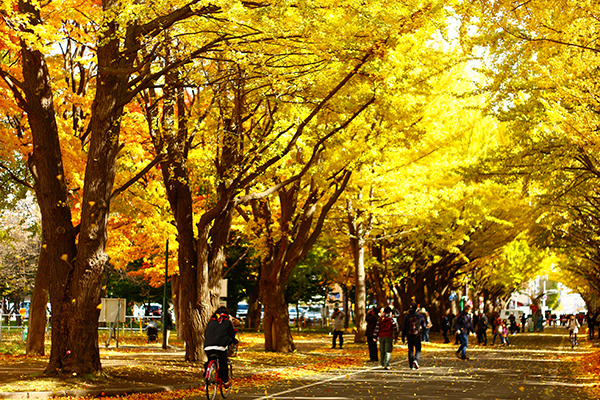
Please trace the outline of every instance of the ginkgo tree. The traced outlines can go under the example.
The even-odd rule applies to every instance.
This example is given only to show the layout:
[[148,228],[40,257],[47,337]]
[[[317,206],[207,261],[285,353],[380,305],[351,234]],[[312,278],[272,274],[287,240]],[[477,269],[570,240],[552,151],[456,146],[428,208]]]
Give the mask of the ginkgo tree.
[[[434,25],[427,25],[427,15],[443,18],[444,13],[440,5],[415,4],[384,9],[377,1],[369,3],[370,18],[353,7],[325,2],[321,5],[309,4],[288,11],[280,19],[258,13],[252,22],[244,22],[250,29],[245,35],[256,40],[232,42],[210,60],[203,60],[194,65],[197,70],[186,68],[178,71],[179,76],[171,80],[167,74],[163,91],[145,94],[144,107],[156,152],[164,142],[168,158],[161,166],[178,231],[179,249],[179,272],[189,287],[181,292],[180,306],[185,307],[184,323],[187,359],[196,359],[203,356],[200,348],[202,327],[218,299],[220,275],[223,267],[223,252],[235,207],[250,201],[257,201],[278,189],[299,180],[320,157],[329,139],[345,128],[372,103],[374,82],[384,79],[386,52],[406,35],[406,48],[413,47],[413,31],[422,35],[424,53]],[[198,167],[203,171],[209,171],[212,181],[204,176],[195,176],[188,167],[197,140],[210,167]],[[177,102],[174,97],[190,95],[191,91],[177,93],[177,87],[210,86],[210,91],[202,89],[193,92],[193,105]],[[284,332],[288,321],[283,303],[263,299],[264,303],[276,306],[276,319]],[[190,199],[194,185],[203,191],[202,209]],[[361,42],[349,41],[344,35],[357,37],[369,32]],[[285,273],[272,284],[285,285]],[[200,214],[194,227],[192,209]],[[191,46],[184,40],[177,48]],[[289,163],[288,172],[279,166]],[[348,19],[356,20],[356,24],[347,24]],[[329,159],[343,160],[338,155]],[[281,168],[276,174],[268,171]],[[300,162],[290,163],[294,158]]]
[[540,239],[547,246],[558,248],[565,247],[589,260],[581,269],[592,276],[598,262],[596,254],[598,164],[597,152],[598,108],[596,66],[598,62],[598,23],[596,3],[586,1],[578,2],[558,1],[554,2],[530,1],[519,4],[508,1],[481,1],[472,5],[462,21],[473,29],[468,44],[479,47],[482,57],[479,65],[486,78],[480,81],[482,88],[492,94],[489,109],[508,124],[511,142],[495,154],[491,163],[480,169],[489,176],[493,175],[498,179],[521,181],[529,192],[536,196],[536,202],[546,208],[540,222],[549,229],[550,234]]
[[[485,97],[472,95],[475,88],[470,81],[470,70],[461,60],[461,53],[448,57],[441,57],[436,64],[440,68],[435,76],[420,81],[426,88],[415,85],[401,91],[403,96],[386,97],[394,106],[390,110],[407,110],[402,124],[381,116],[372,118],[382,126],[371,125],[372,135],[379,139],[359,146],[364,163],[347,193],[343,216],[347,223],[347,229],[356,270],[355,280],[357,340],[360,340],[361,314],[365,306],[365,298],[359,298],[362,275],[368,276],[377,298],[377,304],[387,305],[389,298],[394,298],[396,308],[406,308],[413,301],[438,305],[434,299],[453,289],[454,278],[463,274],[467,266],[476,259],[490,254],[469,254],[468,246],[480,246],[483,250],[486,235],[492,236],[493,230],[503,230],[500,215],[505,204],[497,204],[497,208],[477,211],[488,191],[499,195],[504,190],[501,185],[493,186],[487,182],[465,183],[465,177],[459,170],[472,165],[481,156],[504,140],[502,126],[478,111],[485,103]],[[504,240],[486,249],[491,253],[511,239],[512,232]],[[494,229],[493,223],[486,224],[486,219],[499,221]],[[479,229],[486,230],[484,235],[477,233]],[[367,244],[371,251],[365,255]],[[514,198],[519,198],[519,193],[513,193]],[[391,136],[384,135],[392,130]]]
[[[207,17],[223,11],[218,4],[203,5],[200,1],[153,4],[119,3],[108,0],[100,3],[75,4],[67,1],[42,4],[25,1],[3,3],[2,48],[20,56],[9,62],[4,57],[0,75],[12,99],[26,116],[17,128],[3,131],[3,137],[11,137],[12,149],[23,153],[28,160],[42,217],[43,248],[39,265],[40,270],[49,270],[50,298],[52,305],[52,346],[47,372],[81,373],[100,372],[101,366],[98,349],[97,329],[103,268],[108,259],[105,250],[108,223],[118,156],[122,146],[119,139],[127,105],[140,93],[171,69],[185,61],[180,59],[158,70],[149,67],[162,43],[161,33],[178,22],[186,19]],[[83,49],[74,58],[74,63],[61,63],[55,43],[65,43],[68,36]],[[68,161],[72,154],[86,169],[71,170]],[[208,47],[226,39],[216,35],[206,41]],[[79,89],[93,86],[84,99]]]

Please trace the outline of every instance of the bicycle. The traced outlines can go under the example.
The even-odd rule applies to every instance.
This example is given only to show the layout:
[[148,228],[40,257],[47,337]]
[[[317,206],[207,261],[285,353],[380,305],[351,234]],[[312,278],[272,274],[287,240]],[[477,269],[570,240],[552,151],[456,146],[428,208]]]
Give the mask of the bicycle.
[[573,331],[570,331],[570,335],[571,345],[573,349],[576,345],[578,345],[577,340],[577,333]]
[[231,360],[228,360],[227,368],[229,369],[229,385],[226,386],[222,381],[219,375],[219,365],[218,356],[214,354],[210,356],[208,365],[205,374],[205,387],[206,395],[208,400],[214,400],[217,394],[217,390],[220,389],[221,395],[223,398],[227,398],[231,390],[233,377],[233,366]]

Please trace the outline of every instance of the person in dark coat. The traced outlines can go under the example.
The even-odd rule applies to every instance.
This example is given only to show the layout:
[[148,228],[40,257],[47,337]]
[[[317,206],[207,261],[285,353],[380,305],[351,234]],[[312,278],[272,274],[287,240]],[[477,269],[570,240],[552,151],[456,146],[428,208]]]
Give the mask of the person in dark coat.
[[451,328],[451,324],[450,313],[446,314],[441,317],[441,328],[444,339],[444,344],[450,343],[449,337],[448,336],[448,332]]
[[479,317],[478,319],[477,326],[477,334],[478,344],[486,346],[487,344],[487,330],[489,326],[489,321],[486,314],[482,312]]
[[171,313],[171,307],[168,307],[168,308],[164,315],[165,333],[165,344],[168,348],[169,347],[168,342],[169,342],[170,332],[173,328],[173,321]]
[[407,340],[408,346],[408,357],[409,367],[412,369],[418,369],[422,345],[421,344],[421,334],[426,330],[426,321],[423,315],[417,311],[417,304],[412,304],[403,321],[402,338],[403,343]]
[[378,314],[373,306],[367,313],[366,318],[367,327],[365,335],[366,334],[368,346],[369,351],[370,361],[377,362],[378,360],[377,339],[374,333],[377,324],[378,318]]
[[[235,331],[229,316],[229,312],[226,306],[220,306],[217,310],[208,323],[205,333],[204,351],[209,359],[213,355],[217,355],[219,362],[219,375],[222,381],[226,386],[229,385],[228,366],[228,356],[227,351],[230,344],[237,344],[237,340],[235,337]],[[208,364],[208,362],[205,366],[205,370]]]
[[595,328],[595,319],[596,319],[592,311],[588,311],[587,315],[586,316],[588,328],[588,335],[590,340],[594,340]]
[[471,305],[466,305],[464,309],[456,316],[455,320],[454,325],[460,345],[455,355],[460,359],[464,360],[468,360],[466,353],[468,345],[468,335],[475,332],[473,326],[470,313],[471,309]]

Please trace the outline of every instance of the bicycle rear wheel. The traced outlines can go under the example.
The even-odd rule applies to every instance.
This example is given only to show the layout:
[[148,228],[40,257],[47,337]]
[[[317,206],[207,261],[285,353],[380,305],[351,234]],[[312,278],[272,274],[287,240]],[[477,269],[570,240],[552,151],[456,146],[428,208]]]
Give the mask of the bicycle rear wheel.
[[218,374],[217,366],[217,362],[214,360],[210,361],[206,371],[205,378],[205,386],[206,396],[208,400],[215,400],[217,393],[217,372]]
[[228,369],[229,382],[229,386],[225,387],[224,385],[221,385],[221,394],[223,398],[227,398],[227,397],[230,393],[233,382],[233,366],[231,361],[229,360],[227,367]]

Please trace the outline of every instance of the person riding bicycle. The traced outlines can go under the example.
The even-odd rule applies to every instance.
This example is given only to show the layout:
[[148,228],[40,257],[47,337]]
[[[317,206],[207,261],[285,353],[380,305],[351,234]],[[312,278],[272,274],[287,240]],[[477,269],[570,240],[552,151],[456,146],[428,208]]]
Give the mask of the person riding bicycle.
[[575,317],[574,315],[571,315],[567,323],[567,329],[568,327],[570,333],[570,337],[573,342],[573,344],[577,344],[577,335],[580,325],[578,321]]
[[[211,318],[207,326],[205,334],[204,350],[209,360],[213,355],[218,357],[219,365],[219,376],[221,380],[226,387],[230,385],[228,373],[228,356],[227,349],[230,344],[237,344],[238,341],[235,337],[235,330],[230,317],[227,307],[221,306],[216,311]],[[208,365],[208,361],[205,365],[205,371]]]

